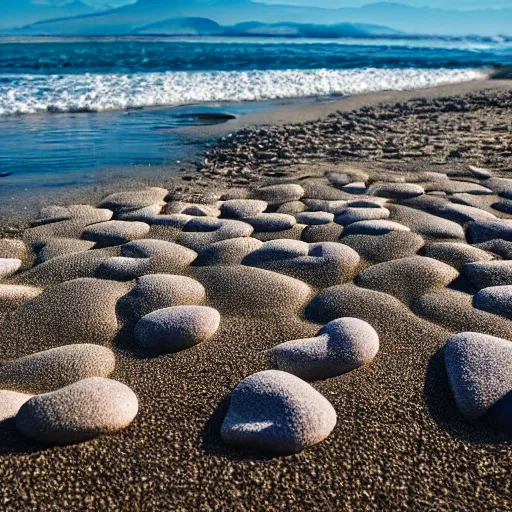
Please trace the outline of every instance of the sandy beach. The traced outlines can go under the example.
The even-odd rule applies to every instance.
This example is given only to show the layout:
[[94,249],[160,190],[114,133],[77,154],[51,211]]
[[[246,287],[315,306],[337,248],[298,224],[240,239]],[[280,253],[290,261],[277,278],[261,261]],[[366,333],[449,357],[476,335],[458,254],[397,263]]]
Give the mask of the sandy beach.
[[[160,176],[138,175],[123,183],[48,192],[36,199],[46,206],[38,216],[6,215],[2,227],[0,305],[2,328],[0,387],[5,402],[0,408],[0,501],[4,510],[447,510],[506,510],[510,508],[512,419],[512,266],[512,81],[485,80],[424,90],[374,93],[330,101],[308,101],[242,117],[222,125],[181,129],[183,137],[202,141],[200,157],[179,171]],[[171,334],[162,330],[171,317],[180,327]],[[79,389],[70,387],[87,378],[99,379]],[[340,326],[336,321],[349,318],[362,322]],[[281,344],[300,339],[292,348]]]

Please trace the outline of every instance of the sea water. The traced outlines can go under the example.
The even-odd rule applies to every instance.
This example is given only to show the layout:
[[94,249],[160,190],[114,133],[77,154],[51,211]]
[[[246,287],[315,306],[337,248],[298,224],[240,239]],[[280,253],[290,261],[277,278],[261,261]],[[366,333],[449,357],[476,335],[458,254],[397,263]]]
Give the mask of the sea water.
[[269,108],[269,101],[316,97],[337,97],[381,90],[405,90],[473,80],[485,77],[491,67],[512,63],[512,43],[500,40],[404,39],[351,39],[341,40],[178,38],[146,38],[53,39],[0,39],[0,173],[14,173],[0,181],[0,191],[36,183],[48,186],[94,179],[109,168],[177,163],[191,154],[175,129],[184,124],[226,121],[210,114],[226,113],[239,116],[256,109]]

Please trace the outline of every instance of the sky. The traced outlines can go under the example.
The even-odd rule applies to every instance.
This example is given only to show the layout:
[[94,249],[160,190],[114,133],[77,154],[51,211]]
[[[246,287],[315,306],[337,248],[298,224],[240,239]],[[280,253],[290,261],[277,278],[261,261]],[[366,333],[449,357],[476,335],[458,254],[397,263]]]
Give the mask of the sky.
[[[401,3],[419,7],[434,7],[446,9],[464,9],[495,8],[512,7],[512,0],[392,0],[398,3]],[[349,7],[358,7],[363,5],[382,0],[255,0],[267,3],[297,5],[307,5],[311,6],[332,8]],[[83,2],[95,7],[101,7],[107,5],[114,7],[135,2],[132,0],[82,0]],[[34,0],[34,3],[51,3],[60,4],[65,3],[65,0]],[[0,2],[5,1],[16,1],[14,0],[0,0]]]

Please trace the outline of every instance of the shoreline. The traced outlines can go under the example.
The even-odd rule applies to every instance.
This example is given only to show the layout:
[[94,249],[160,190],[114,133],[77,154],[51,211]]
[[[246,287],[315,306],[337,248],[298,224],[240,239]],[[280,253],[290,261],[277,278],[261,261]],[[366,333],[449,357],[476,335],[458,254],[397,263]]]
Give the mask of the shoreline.
[[[94,203],[109,193],[131,189],[142,186],[159,186],[183,188],[185,193],[198,189],[197,184],[191,187],[189,181],[195,181],[200,176],[196,170],[202,167],[202,154],[219,140],[241,130],[273,125],[280,126],[289,124],[313,122],[338,112],[346,112],[382,104],[390,105],[399,102],[406,102],[419,98],[433,99],[449,96],[457,96],[480,91],[512,91],[512,80],[477,80],[475,81],[407,91],[384,91],[351,96],[338,99],[322,97],[294,100],[272,101],[273,107],[259,112],[246,114],[222,124],[207,126],[198,126],[177,128],[176,133],[182,138],[183,147],[190,146],[190,159],[178,165],[160,166],[142,166],[119,167],[106,170],[86,183],[79,183],[88,172],[77,171],[76,176],[71,185],[41,186],[35,187],[28,185],[21,190],[9,187],[9,178],[5,178],[0,181],[0,198],[3,204],[0,208],[0,221],[3,230],[11,227],[18,229],[34,218],[39,208],[50,204],[67,205],[79,202]],[[227,185],[220,175],[215,186],[221,190]],[[23,203],[23,209],[17,206]],[[199,187],[205,185],[199,182]]]

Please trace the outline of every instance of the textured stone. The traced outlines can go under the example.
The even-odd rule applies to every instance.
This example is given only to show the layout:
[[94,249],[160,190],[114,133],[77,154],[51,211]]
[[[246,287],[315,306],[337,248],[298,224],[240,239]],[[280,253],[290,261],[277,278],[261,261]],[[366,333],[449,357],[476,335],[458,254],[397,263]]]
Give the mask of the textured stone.
[[227,443],[239,447],[267,451],[282,454],[297,453],[324,440],[331,432],[336,424],[336,413],[329,401],[307,383],[290,374],[275,370],[269,370],[249,376],[232,391],[229,408],[221,428],[222,439]]
[[342,318],[331,322],[321,329],[314,338],[289,341],[273,348],[270,353],[274,363],[279,370],[291,373],[301,378],[310,380],[334,377],[355,369],[371,362],[379,351],[379,337],[370,324],[355,318]]
[[220,316],[217,310],[209,307],[187,305],[189,306],[179,306],[157,310],[141,318],[135,328],[135,335],[137,342],[142,348],[160,353],[175,353],[192,347],[213,337],[218,329],[220,322]]
[[22,434],[38,442],[57,445],[79,443],[104,434],[114,433],[127,427],[134,419],[138,411],[138,401],[136,396],[130,388],[119,382],[98,377],[93,377],[75,383],[53,392],[33,397],[22,406],[16,417],[16,427]]
[[91,377],[109,377],[115,369],[115,357],[112,351],[105,347],[89,344],[77,344],[64,346],[33,354],[9,362],[0,367],[0,387],[30,393],[43,393],[53,391],[83,379]]
[[458,407],[462,414],[469,419],[475,420],[481,417],[494,405],[512,391],[512,343],[506,340],[473,332],[464,332],[449,338],[445,348],[445,361],[451,387]]
[[140,222],[114,221],[109,221],[88,226],[82,231],[82,239],[99,243],[105,245],[120,245],[136,239],[142,239],[149,233],[150,227],[147,223]]
[[500,286],[489,287],[481,290],[473,297],[473,305],[474,307],[487,312],[504,316],[512,319],[512,285]]

